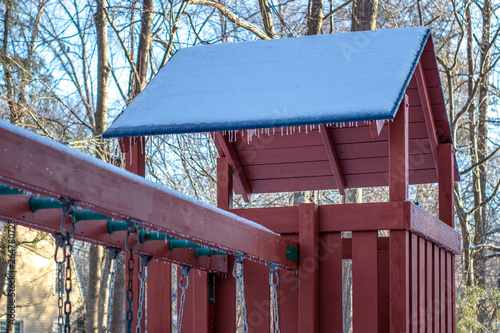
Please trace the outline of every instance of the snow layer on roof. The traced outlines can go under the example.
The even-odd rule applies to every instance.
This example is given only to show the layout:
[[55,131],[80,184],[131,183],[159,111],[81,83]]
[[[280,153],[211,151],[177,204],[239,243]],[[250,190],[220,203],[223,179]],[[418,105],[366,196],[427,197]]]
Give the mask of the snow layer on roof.
[[[49,146],[77,159],[81,159],[93,164],[98,168],[103,168],[142,184],[152,187],[160,191],[187,201],[196,206],[200,206],[212,211],[232,218],[242,223],[270,233],[277,234],[272,231],[257,223],[246,219],[221,209],[209,204],[187,196],[183,194],[168,188],[113,165],[105,162],[92,156],[71,148],[58,142],[53,141],[15,125],[10,124],[0,119],[0,130],[6,130],[20,135],[37,142],[41,145]],[[192,221],[192,223],[203,223],[203,221]],[[0,180],[2,177],[0,174]]]
[[217,131],[372,120],[393,118],[430,34],[430,30],[424,27],[406,28],[301,37],[297,38],[191,47],[179,51],[135,99],[107,131],[104,137],[115,137],[178,133]]

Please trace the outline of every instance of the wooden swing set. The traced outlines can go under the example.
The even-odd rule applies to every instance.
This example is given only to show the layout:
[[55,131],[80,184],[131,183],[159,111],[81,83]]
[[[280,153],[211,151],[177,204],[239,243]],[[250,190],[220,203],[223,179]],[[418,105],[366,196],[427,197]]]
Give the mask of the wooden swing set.
[[[342,262],[352,259],[352,310],[353,332],[455,332],[455,255],[460,253],[460,235],[454,229],[454,211],[453,190],[458,174],[430,31],[422,27],[408,30],[400,29],[377,34],[367,32],[371,45],[351,56],[356,57],[373,51],[385,41],[418,40],[416,51],[409,56],[413,63],[395,84],[401,92],[390,102],[392,115],[366,113],[355,117],[302,119],[292,112],[290,117],[278,112],[270,123],[224,126],[217,120],[213,128],[202,120],[198,129],[173,129],[169,123],[163,134],[210,131],[219,155],[217,162],[217,207],[212,207],[145,180],[145,130],[143,126],[135,133],[118,121],[107,132],[107,137],[120,137],[120,146],[125,157],[125,171],[5,123],[0,123],[0,217],[15,220],[21,225],[56,234],[76,226],[72,238],[127,251],[127,261],[140,253],[144,261],[131,267],[128,283],[134,296],[128,299],[130,327],[146,327],[149,332],[171,332],[173,322],[182,322],[182,332],[236,332],[237,298],[244,302],[246,329],[251,332],[279,331],[288,333],[343,332]],[[389,198],[387,202],[327,205],[309,203],[284,207],[233,209],[232,202],[234,192],[249,202],[251,194],[336,189],[343,195],[347,188],[388,186]],[[409,184],[438,183],[439,216],[435,217],[408,199]],[[171,263],[179,264],[182,312],[174,320],[172,313]],[[246,54],[255,47],[289,47],[293,40],[247,43],[240,49],[225,45],[217,50]],[[192,54],[180,52],[164,70],[175,70],[175,64],[182,67]],[[343,37],[319,36],[334,47],[350,41]],[[138,114],[133,107],[148,109],[143,100],[133,102],[122,116]],[[225,77],[220,80],[235,88],[234,95],[242,91],[241,81],[227,81]],[[155,78],[142,94],[153,99]],[[314,47],[321,43],[308,37],[302,40]],[[196,89],[212,89],[201,83],[190,92],[197,96]],[[197,58],[218,62],[220,58],[193,55]],[[355,45],[359,34],[346,34]],[[213,47],[203,47],[195,52],[212,52]],[[147,278],[147,301],[142,297]],[[352,62],[343,52],[345,66]],[[387,68],[398,67],[391,58]],[[162,134],[157,126],[149,134]],[[214,104],[224,106],[224,101],[216,100]],[[20,191],[34,196],[19,195]]]

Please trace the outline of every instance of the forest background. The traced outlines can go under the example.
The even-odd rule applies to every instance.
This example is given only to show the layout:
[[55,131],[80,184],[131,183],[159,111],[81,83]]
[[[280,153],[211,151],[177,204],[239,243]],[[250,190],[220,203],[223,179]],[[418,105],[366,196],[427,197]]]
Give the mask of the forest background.
[[[328,0],[99,0],[0,0],[0,118],[112,163],[119,164],[122,159],[116,141],[103,141],[101,134],[179,49],[192,46],[249,41],[423,25],[431,27],[461,179],[455,186],[456,224],[462,235],[463,252],[457,259],[457,320],[459,332],[500,332],[500,176],[499,98],[500,94],[500,3],[488,0],[414,0],[352,0],[348,1]],[[215,161],[217,154],[209,136],[182,135],[150,138],[147,143],[147,178],[206,202],[215,204]],[[252,199],[251,206],[295,205],[301,202],[333,203],[382,201],[387,199],[386,188],[353,190],[342,197],[335,191],[322,191],[260,195]],[[85,332],[96,332],[105,325],[104,315],[108,276],[102,269],[89,269],[85,280]],[[436,185],[419,185],[411,188],[412,198],[431,212],[437,212]],[[105,267],[109,259],[105,250],[99,246],[87,245],[81,256],[91,268]],[[350,305],[350,265],[344,264],[345,305]],[[0,286],[6,275],[6,245],[0,254]],[[46,236],[38,234],[33,240],[19,240],[19,244],[31,247]],[[350,311],[344,311],[345,332],[350,332]],[[115,306],[115,318],[124,318],[123,308]],[[117,283],[123,283],[123,265],[118,273]],[[244,206],[242,199],[236,196],[235,205]],[[118,297],[123,297],[123,288],[117,288]],[[7,234],[5,228],[2,233],[4,243]],[[118,325],[114,331],[124,331]]]

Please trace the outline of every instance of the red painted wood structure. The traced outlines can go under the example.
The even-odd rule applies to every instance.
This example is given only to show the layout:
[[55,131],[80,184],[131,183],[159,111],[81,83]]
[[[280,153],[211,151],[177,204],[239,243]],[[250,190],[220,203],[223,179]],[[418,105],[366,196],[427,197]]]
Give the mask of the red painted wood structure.
[[[352,259],[352,311],[354,332],[455,332],[455,255],[460,252],[460,236],[454,229],[453,184],[458,174],[431,38],[423,48],[394,118],[390,121],[368,119],[368,123],[304,125],[270,130],[248,130],[235,133],[214,132],[212,136],[220,156],[217,161],[217,208],[211,208],[128,174],[6,125],[0,126],[0,183],[52,198],[66,197],[79,201],[80,206],[119,219],[134,218],[151,229],[227,251],[239,251],[259,260],[245,260],[245,286],[248,322],[251,332],[268,332],[270,325],[270,296],[266,261],[278,263],[280,280],[278,297],[281,331],[287,333],[342,332],[342,261]],[[186,301],[183,332],[235,332],[237,324],[236,282],[230,273],[234,262],[233,255],[196,257],[191,249],[170,250],[164,242],[140,243],[138,253],[153,255],[148,284],[148,330],[152,332],[170,332],[172,328],[171,262],[195,267]],[[344,194],[346,188],[389,186],[389,202],[337,205],[304,204],[286,207],[232,209],[233,193],[241,194],[247,202],[256,193],[335,189]],[[58,233],[60,212],[49,210],[32,213],[29,209],[27,196],[0,196],[0,217],[16,219],[20,224],[54,233]],[[124,247],[124,234],[107,232],[105,220],[78,223],[75,238],[107,246]],[[408,200],[409,184],[437,183],[439,191],[439,217],[434,216]],[[120,139],[127,170],[143,177],[145,173],[144,137]],[[288,259],[289,248],[299,248],[298,262]],[[342,238],[344,231],[352,231],[352,238]],[[214,296],[209,298],[209,285],[215,286]],[[247,220],[253,221],[271,230],[250,224]],[[387,236],[380,236],[380,230],[389,231]]]

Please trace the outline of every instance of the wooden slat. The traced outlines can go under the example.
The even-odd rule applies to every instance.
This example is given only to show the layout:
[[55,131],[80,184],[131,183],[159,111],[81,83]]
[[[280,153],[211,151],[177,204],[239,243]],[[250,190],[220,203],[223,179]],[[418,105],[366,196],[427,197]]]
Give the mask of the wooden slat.
[[300,246],[299,257],[299,291],[299,333],[318,333],[318,265],[318,209],[315,204],[299,204],[299,242]]
[[444,222],[453,228],[455,224],[454,220],[454,160],[453,145],[449,143],[439,145],[439,168],[438,172],[439,176],[439,214],[440,220]]
[[[440,95],[442,96],[442,91],[441,87],[430,87],[426,90],[428,90],[429,100],[430,98],[431,105],[437,103],[442,103],[442,97],[440,99]],[[419,93],[417,89],[407,89],[406,92],[410,98],[410,106],[422,105],[421,101],[419,98]],[[418,80],[417,83],[418,85]]]
[[[384,238],[378,237],[379,244],[378,253],[378,332],[390,332],[390,283],[389,246],[390,238]],[[386,248],[382,250],[381,241],[387,241]]]
[[447,304],[446,299],[446,252],[444,249],[440,249],[440,288],[441,292],[440,305],[440,331],[443,333],[448,332],[446,331],[447,313],[446,308]]
[[228,210],[232,208],[233,200],[233,179],[229,164],[226,157],[217,159],[217,207],[222,208],[220,209]]
[[426,286],[426,266],[425,262],[426,256],[426,248],[425,239],[421,237],[418,237],[418,288],[419,298],[418,302],[419,308],[418,310],[419,314],[419,320],[418,325],[419,329],[418,331],[423,333],[426,329],[426,293],[427,295]]
[[418,241],[419,237],[415,234],[411,233],[411,274],[410,278],[411,288],[411,333],[418,333],[419,324],[419,302],[418,267]]
[[124,166],[126,170],[145,178],[145,137],[140,137],[128,138],[129,137],[119,139],[120,147],[125,156],[125,164]]
[[342,296],[342,242],[341,233],[334,233],[324,234],[320,237],[319,260],[319,290],[322,290],[319,294],[319,332],[343,333]]
[[[0,132],[0,158],[3,162],[0,166],[2,181],[25,190],[46,195],[53,198],[67,197],[80,202],[80,207],[92,210],[120,220],[129,217],[142,222],[146,226],[159,231],[221,249],[243,252],[253,256],[295,269],[297,266],[296,262],[286,259],[286,247],[298,245],[273,233],[241,221],[240,219],[174,193],[170,190],[161,188],[156,184],[149,182],[103,162],[74,152],[62,146],[55,147],[49,140],[35,139],[4,128]],[[83,232],[88,224],[83,224],[78,229]],[[38,221],[34,221],[38,228],[43,228]]]
[[365,333],[371,333],[375,327],[378,327],[378,257],[378,244],[377,240],[379,232],[374,231],[370,232],[352,232],[352,282],[353,332]]
[[[430,94],[427,84],[421,61],[417,64],[415,72],[415,76],[418,88],[418,94],[422,108],[428,135],[431,143],[431,149],[434,162],[436,170],[438,169],[438,158],[437,154],[438,144],[438,139],[437,135],[435,122],[431,105]],[[436,89],[442,94],[440,86],[436,88],[430,88],[432,89]]]
[[405,333],[409,332],[410,316],[410,283],[409,279],[410,273],[410,240],[408,231],[391,231],[390,236],[389,254],[390,284],[390,333]]
[[440,304],[441,300],[440,277],[440,249],[438,245],[433,245],[433,329],[435,333],[440,333]]
[[269,329],[270,319],[270,297],[269,274],[269,270],[267,265],[249,260],[244,260],[244,269],[245,297],[247,313],[247,320],[249,328],[249,331],[258,332],[262,332]]
[[296,272],[285,270],[280,270],[278,271],[280,282],[277,287],[278,289],[279,313],[280,320],[279,327],[281,332],[297,333],[298,331],[298,276]]
[[213,318],[213,322],[214,332],[234,332],[236,327],[236,281],[231,273],[234,265],[234,256],[230,255],[228,258],[229,274],[223,275],[215,274],[215,298]]
[[425,257],[425,266],[426,288],[425,286],[426,294],[426,332],[431,333],[433,332],[433,276],[433,243],[429,241],[425,241],[426,250]]
[[171,333],[172,323],[172,301],[171,297],[172,293],[171,272],[171,264],[163,261],[152,260],[149,265],[149,276],[155,278],[148,279],[147,284],[148,295],[147,298],[147,327],[150,332],[160,332]]
[[405,95],[393,122],[389,126],[389,193],[390,201],[406,201],[408,196],[409,172],[409,161],[408,122],[408,96]]
[[216,142],[220,145],[231,168],[233,173],[233,176],[237,183],[239,188],[239,192],[242,196],[245,202],[248,202],[252,193],[252,189],[248,182],[244,171],[241,165],[237,154],[233,146],[233,142],[229,142],[229,138],[227,136],[223,136],[221,132],[216,132],[215,137],[217,138]]
[[446,263],[445,264],[445,268],[446,282],[445,280],[446,288],[446,333],[453,333],[453,319],[454,305],[453,301],[454,287],[454,271],[452,271],[453,267],[452,258],[452,254],[446,251],[445,256]]
[[193,333],[200,332],[209,332],[210,323],[209,322],[209,299],[208,276],[209,272],[198,270],[192,270],[191,273],[190,285],[188,286],[193,288],[192,298],[193,312],[194,316],[192,321]]
[[335,177],[337,185],[337,190],[338,188],[340,194],[344,196],[346,186],[342,169],[340,165],[331,134],[326,125],[320,125],[320,131],[325,147],[328,157],[332,173]]

